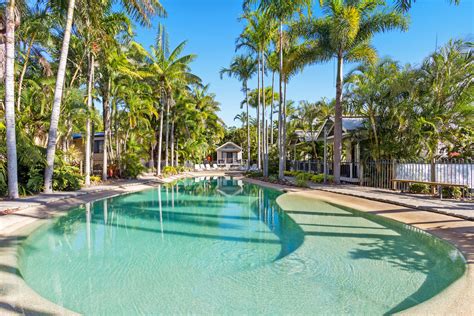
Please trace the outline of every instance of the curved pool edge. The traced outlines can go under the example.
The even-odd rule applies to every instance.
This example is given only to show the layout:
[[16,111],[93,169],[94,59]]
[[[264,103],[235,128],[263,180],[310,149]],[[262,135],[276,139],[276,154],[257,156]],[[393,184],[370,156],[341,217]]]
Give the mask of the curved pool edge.
[[11,224],[3,228],[0,232],[0,281],[0,315],[16,315],[20,314],[27,315],[43,314],[54,315],[78,315],[78,314],[46,299],[29,287],[21,275],[19,268],[19,252],[22,243],[30,234],[48,221],[48,219],[66,215],[69,210],[82,204],[90,202],[149,189],[162,184],[157,182],[149,182],[145,183],[139,183],[128,186],[122,186],[65,199],[38,206],[33,206],[5,216],[18,219]]
[[[326,199],[330,202],[352,208],[360,211],[373,213],[418,228],[438,237],[454,245],[466,258],[467,266],[465,274],[445,290],[431,299],[416,306],[402,312],[407,314],[466,315],[474,314],[474,307],[469,304],[474,298],[474,243],[472,242],[474,226],[471,222],[445,215],[408,209],[381,202],[376,202],[360,198],[345,196],[339,194],[274,185],[256,180],[239,177],[247,182],[257,184],[285,192],[290,190],[290,194],[306,194],[318,200]],[[76,315],[76,314],[43,298],[29,287],[18,272],[18,248],[24,238],[37,228],[44,223],[44,219],[64,215],[73,207],[85,203],[115,196],[144,190],[160,184],[156,183],[151,185],[140,184],[136,186],[93,193],[78,197],[67,199],[41,206],[32,207],[7,216],[21,216],[21,222],[9,227],[0,233],[0,278],[3,282],[0,286],[0,308],[1,314],[32,314],[43,313],[55,315]],[[197,175],[188,175],[192,177]]]
[[322,191],[283,186],[264,182],[253,179],[245,179],[246,182],[252,183],[279,190],[286,193],[277,197],[277,202],[284,211],[286,206],[281,201],[289,196],[297,197],[302,196],[346,207],[359,211],[373,214],[417,228],[447,242],[457,249],[464,257],[466,264],[466,269],[464,274],[439,294],[428,300],[401,312],[398,314],[421,315],[474,315],[474,309],[474,266],[474,222],[447,215],[412,209],[382,202],[374,201],[357,197]]

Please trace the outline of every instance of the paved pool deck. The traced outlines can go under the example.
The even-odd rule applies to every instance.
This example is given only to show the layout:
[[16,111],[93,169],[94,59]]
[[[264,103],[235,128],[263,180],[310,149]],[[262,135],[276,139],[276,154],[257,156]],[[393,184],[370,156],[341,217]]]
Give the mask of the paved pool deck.
[[389,203],[411,208],[439,213],[453,216],[469,220],[474,221],[474,200],[455,200],[441,199],[426,195],[402,193],[399,191],[359,186],[355,185],[316,185],[314,184],[309,187],[312,189],[358,197],[364,198],[377,201]]
[[[44,223],[46,219],[66,214],[70,208],[87,202],[122,194],[139,191],[157,186],[162,183],[172,182],[185,177],[206,177],[228,175],[238,176],[238,174],[219,171],[207,171],[209,172],[189,173],[163,179],[159,179],[150,176],[136,181],[117,183],[93,187],[66,195],[41,196],[33,197],[28,201],[24,201],[15,212],[0,217],[0,281],[0,315],[15,314],[35,315],[39,314],[58,315],[73,315],[74,313],[50,302],[41,297],[26,285],[18,270],[18,246],[32,231]],[[364,212],[368,212],[407,224],[428,232],[453,244],[462,252],[467,264],[466,274],[437,296],[404,312],[411,315],[474,315],[474,265],[474,222],[449,215],[372,200],[347,194],[343,192],[335,193],[320,189],[306,189],[272,184],[242,177],[245,181],[270,187],[287,192],[277,200],[284,210],[299,210],[298,201],[302,197],[321,200],[346,206]]]

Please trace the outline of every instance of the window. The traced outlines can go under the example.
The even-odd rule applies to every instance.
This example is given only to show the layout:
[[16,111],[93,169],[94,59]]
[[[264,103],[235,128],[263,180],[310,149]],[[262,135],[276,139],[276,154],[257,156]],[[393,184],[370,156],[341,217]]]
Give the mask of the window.
[[103,153],[104,149],[104,140],[95,140],[94,143],[93,153]]

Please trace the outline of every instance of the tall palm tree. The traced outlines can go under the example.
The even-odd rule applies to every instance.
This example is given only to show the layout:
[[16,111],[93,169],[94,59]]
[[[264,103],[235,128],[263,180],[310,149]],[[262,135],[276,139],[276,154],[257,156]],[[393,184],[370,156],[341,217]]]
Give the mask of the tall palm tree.
[[246,114],[247,136],[247,168],[250,168],[251,154],[250,130],[249,117],[248,87],[248,82],[255,73],[257,71],[256,67],[257,67],[256,61],[250,56],[246,56],[240,55],[233,58],[229,68],[224,68],[220,70],[221,79],[225,73],[230,77],[233,76],[242,82],[242,89],[245,95],[246,110]]
[[5,22],[6,20],[5,45],[5,110],[6,130],[8,181],[8,194],[10,198],[15,199],[19,197],[18,185],[17,164],[16,136],[15,127],[15,106],[14,102],[15,92],[14,75],[15,53],[15,36],[16,12],[15,0],[10,0],[6,8]]
[[[67,56],[68,56],[75,4],[75,0],[69,0],[68,4],[66,22],[58,69],[57,73],[57,77],[49,131],[44,179],[44,193],[52,193],[52,181],[56,148],[58,128],[59,119],[63,89],[66,72]],[[129,1],[121,0],[125,10],[142,24],[149,26],[151,17],[155,15],[164,16],[165,12],[161,4],[158,0],[143,1]]]
[[306,19],[298,23],[294,29],[302,31],[306,38],[312,41],[316,60],[327,60],[333,57],[337,59],[336,93],[333,160],[334,166],[334,183],[340,183],[340,171],[342,148],[342,100],[343,78],[343,67],[344,61],[354,62],[361,61],[373,63],[377,58],[375,49],[369,43],[374,34],[394,29],[406,30],[408,26],[408,20],[403,14],[395,10],[387,10],[383,1],[356,1],[320,0],[325,16],[320,19]]
[[282,120],[284,115],[283,102],[283,84],[282,71],[284,62],[283,49],[283,37],[284,25],[290,22],[290,21],[297,12],[301,13],[306,8],[310,16],[311,10],[312,0],[244,0],[244,8],[247,9],[253,4],[257,3],[260,10],[265,11],[272,17],[276,19],[279,25],[278,42],[278,46],[277,50],[279,53],[279,107],[278,141],[279,163],[279,170],[278,177],[283,180],[284,176],[284,172],[286,160],[286,145],[283,140],[284,136],[284,130]]
[[[181,55],[186,45],[186,41],[182,42],[168,54],[166,47],[163,47],[161,40],[158,40],[157,44],[151,48],[151,54],[142,49],[142,53],[145,56],[144,71],[146,77],[149,82],[154,83],[161,108],[160,113],[160,128],[158,144],[159,145],[157,167],[157,175],[161,175],[161,149],[163,125],[163,115],[166,119],[165,126],[165,135],[169,136],[170,121],[169,116],[171,107],[175,104],[173,92],[177,87],[181,88],[189,83],[200,83],[200,78],[190,72],[189,64],[195,59],[195,55],[191,54],[185,55]],[[166,137],[165,150],[165,161],[168,162],[168,137]]]
[[258,67],[258,87],[259,99],[257,109],[257,114],[258,130],[257,134],[258,150],[258,167],[261,168],[263,159],[264,174],[266,174],[268,164],[267,161],[268,156],[266,152],[268,148],[266,141],[265,117],[266,109],[266,101],[265,94],[262,92],[265,86],[265,80],[266,70],[265,66],[268,49],[272,39],[276,34],[277,28],[277,24],[273,17],[268,14],[264,11],[254,11],[250,12],[246,12],[243,17],[247,20],[247,25],[237,41],[237,49],[243,47],[247,47],[257,55]]

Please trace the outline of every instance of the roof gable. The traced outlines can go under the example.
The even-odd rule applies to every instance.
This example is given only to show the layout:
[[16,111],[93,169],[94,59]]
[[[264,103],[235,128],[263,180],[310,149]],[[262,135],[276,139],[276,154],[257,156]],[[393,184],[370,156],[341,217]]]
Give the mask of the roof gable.
[[242,148],[236,144],[232,142],[228,141],[230,142],[227,142],[220,146],[215,149],[218,150],[219,150],[229,146],[231,146],[237,149],[242,150]]

